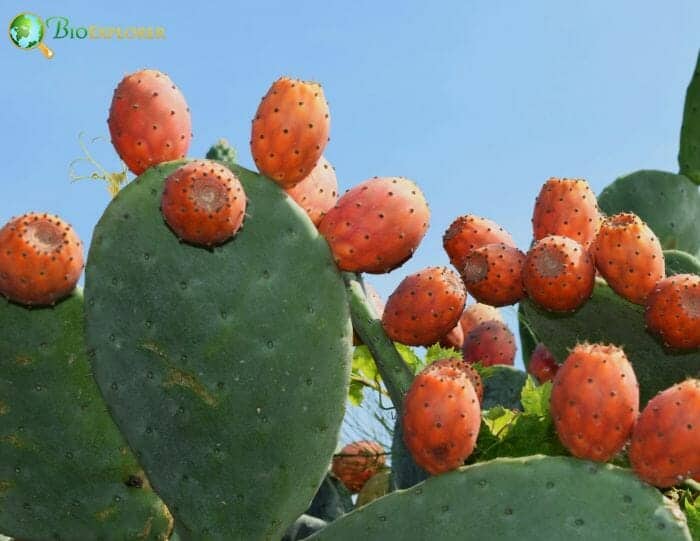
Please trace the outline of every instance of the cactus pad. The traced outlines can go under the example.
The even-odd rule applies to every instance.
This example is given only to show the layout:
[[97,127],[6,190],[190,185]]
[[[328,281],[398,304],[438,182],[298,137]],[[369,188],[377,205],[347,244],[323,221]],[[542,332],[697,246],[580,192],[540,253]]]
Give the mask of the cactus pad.
[[112,414],[149,475],[153,485],[175,515],[181,539],[277,539],[306,508],[327,471],[343,417],[351,361],[351,324],[343,282],[326,243],[304,213],[276,184],[241,167],[230,166],[242,183],[249,203],[243,228],[231,241],[209,250],[180,243],[165,224],[159,208],[164,179],[184,162],[171,162],[148,170],[119,193],[106,210],[95,230],[86,270],[87,334],[95,375]]
[[668,349],[654,336],[645,330],[644,308],[626,301],[614,293],[608,286],[598,281],[591,299],[579,310],[570,314],[555,314],[540,308],[528,300],[521,302],[522,312],[528,324],[561,364],[567,356],[569,349],[582,341],[611,343],[623,348],[634,369],[640,388],[641,406],[658,392],[688,377],[700,377],[700,351],[675,352]]
[[83,301],[81,293],[76,292],[52,308],[28,309],[0,299],[0,439],[0,531],[21,539],[95,540],[100,539],[141,540],[166,540],[172,529],[172,518],[164,505],[149,487],[141,469],[105,408],[85,354]]
[[481,372],[484,389],[482,404],[482,410],[489,409],[496,406],[502,406],[508,409],[512,409],[523,410],[520,399],[523,386],[527,377],[526,373],[511,366],[503,365],[494,365],[492,366],[483,368]]
[[666,274],[669,276],[677,274],[696,274],[700,275],[700,260],[685,252],[678,250],[665,250],[664,255]]
[[392,493],[356,510],[332,523],[309,539],[330,541],[430,539],[445,541],[469,539],[497,539],[501,541],[532,539],[612,539],[618,541],[691,540],[684,515],[677,506],[652,487],[641,482],[629,471],[612,465],[598,464],[566,457],[537,456],[513,459],[498,459],[469,466],[428,480],[407,490]]
[[654,170],[641,170],[617,179],[603,190],[598,199],[601,209],[609,215],[625,211],[635,213],[645,221],[658,237],[663,248],[682,250],[692,254],[700,254],[700,227],[698,227],[698,216],[700,216],[700,193],[697,187],[685,176]]
[[685,175],[697,184],[700,184],[700,54],[690,82],[687,89],[680,138],[680,146],[678,158],[681,173]]

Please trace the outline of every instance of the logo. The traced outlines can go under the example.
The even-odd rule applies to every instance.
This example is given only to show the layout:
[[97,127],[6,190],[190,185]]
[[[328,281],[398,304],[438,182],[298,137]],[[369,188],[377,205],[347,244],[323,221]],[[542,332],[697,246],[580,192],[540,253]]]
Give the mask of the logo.
[[26,12],[18,15],[12,20],[9,26],[9,36],[12,43],[17,47],[24,50],[30,50],[38,48],[46,59],[51,59],[54,54],[52,50],[43,43],[45,32],[45,25],[41,18],[34,14]]
[[47,59],[51,59],[55,53],[43,41],[47,35],[53,39],[75,39],[79,40],[112,39],[165,39],[165,28],[160,26],[103,26],[94,24],[85,26],[73,26],[67,17],[59,16],[48,17],[45,22],[38,16],[32,13],[25,12],[19,14],[10,22],[8,34],[11,42],[19,49],[28,50],[38,48]]

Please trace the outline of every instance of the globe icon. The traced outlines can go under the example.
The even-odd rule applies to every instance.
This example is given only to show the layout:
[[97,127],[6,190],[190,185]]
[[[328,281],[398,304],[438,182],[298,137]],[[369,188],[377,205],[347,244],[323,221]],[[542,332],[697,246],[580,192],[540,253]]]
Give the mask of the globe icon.
[[25,50],[30,50],[38,47],[46,58],[52,58],[53,52],[42,42],[44,35],[44,25],[42,19],[35,15],[30,13],[21,13],[12,20],[9,27],[9,36],[14,45]]

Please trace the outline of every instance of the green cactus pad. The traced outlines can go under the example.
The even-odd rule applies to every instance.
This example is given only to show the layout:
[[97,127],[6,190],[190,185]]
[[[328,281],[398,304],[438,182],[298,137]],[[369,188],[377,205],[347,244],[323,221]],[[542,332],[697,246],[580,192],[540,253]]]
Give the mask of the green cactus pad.
[[444,541],[471,539],[491,539],[503,541],[578,539],[628,541],[690,541],[691,537],[684,516],[676,504],[667,499],[657,490],[639,481],[630,471],[611,465],[594,463],[566,457],[535,456],[512,459],[502,458],[461,468],[453,472],[431,478],[409,489],[392,493],[358,509],[330,524],[309,539],[336,541],[392,541],[437,539]]
[[305,514],[330,522],[350,511],[353,507],[352,495],[342,482],[331,473],[328,473],[316,493],[310,505]]
[[567,356],[570,349],[582,341],[611,343],[622,347],[633,366],[640,386],[640,397],[642,406],[659,391],[687,378],[700,376],[700,351],[677,352],[665,348],[660,340],[645,330],[644,308],[622,299],[605,284],[598,282],[591,299],[579,310],[570,314],[559,314],[546,311],[528,300],[522,301],[523,312],[528,324],[561,364]]
[[0,531],[17,538],[36,540],[166,540],[172,529],[172,518],[163,504],[150,488],[139,465],[107,412],[91,373],[85,352],[83,299],[81,293],[76,292],[53,308],[29,309],[0,300]]
[[409,488],[423,481],[429,477],[428,473],[416,464],[407,448],[403,439],[403,425],[400,417],[397,417],[394,427],[392,442],[390,484],[392,490]]
[[206,158],[222,162],[225,166],[230,167],[235,166],[237,162],[237,154],[235,149],[230,145],[226,139],[222,138],[214,145],[210,148],[206,155]]
[[518,308],[518,318],[519,334],[520,338],[523,363],[526,368],[528,367],[532,355],[539,341],[536,336],[528,325],[524,317],[522,305],[520,304]]
[[700,216],[700,191],[687,177],[666,172],[651,170],[641,170],[617,179],[603,190],[598,199],[601,209],[609,215],[625,211],[633,212],[642,218],[657,235],[663,248],[682,250],[692,254],[700,254],[700,227],[698,227],[698,216]]
[[700,184],[700,54],[690,82],[687,89],[680,138],[680,146],[678,158],[680,168],[680,172],[689,178],[697,184]]
[[508,409],[515,409],[522,410],[522,405],[520,399],[523,386],[527,377],[526,373],[511,366],[503,365],[494,365],[481,369],[484,392],[482,403],[482,410],[489,409],[496,406],[502,406]]
[[111,412],[132,448],[136,451],[153,484],[176,517],[181,539],[279,539],[285,530],[309,505],[329,466],[343,418],[351,361],[351,323],[343,281],[333,261],[327,244],[301,209],[274,183],[241,167],[230,167],[242,182],[248,201],[244,228],[229,242],[209,250],[180,243],[166,225],[158,208],[165,178],[184,162],[172,162],[150,169],[121,191],[108,207],[95,230],[86,268],[87,336],[96,378]]
[[678,274],[696,274],[700,275],[700,260],[685,252],[678,250],[666,250],[664,253],[664,257],[666,270],[666,274],[670,276]]

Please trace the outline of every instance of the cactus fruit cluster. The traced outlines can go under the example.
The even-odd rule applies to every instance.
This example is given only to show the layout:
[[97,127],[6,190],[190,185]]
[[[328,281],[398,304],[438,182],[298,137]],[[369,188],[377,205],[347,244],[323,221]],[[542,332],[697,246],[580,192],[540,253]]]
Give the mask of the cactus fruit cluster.
[[[181,90],[161,71],[143,70],[126,76],[116,88],[107,121],[116,152],[137,177],[115,195],[95,227],[86,261],[76,232],[59,217],[34,211],[9,221],[0,233],[0,530],[18,539],[287,540],[312,539],[462,539],[466,532],[478,539],[691,539],[700,535],[700,293],[699,167],[700,122],[694,109],[700,86],[696,74],[689,88],[681,142],[681,174],[642,171],[617,179],[597,197],[584,179],[549,178],[534,199],[531,246],[521,250],[507,231],[488,218],[469,213],[455,219],[442,237],[446,258],[455,269],[435,264],[404,277],[385,305],[361,275],[389,273],[411,258],[427,232],[431,212],[419,185],[403,177],[373,177],[340,194],[335,171],[326,158],[331,114],[320,84],[284,77],[272,83],[253,117],[249,148],[260,174],[237,165],[235,152],[223,139],[202,158],[187,158],[191,136],[191,114]],[[368,438],[339,445],[339,431],[354,384],[371,388],[395,411],[391,450]],[[516,368],[516,339],[497,308],[517,304],[524,364],[530,374]],[[85,291],[75,288],[84,267]]]

